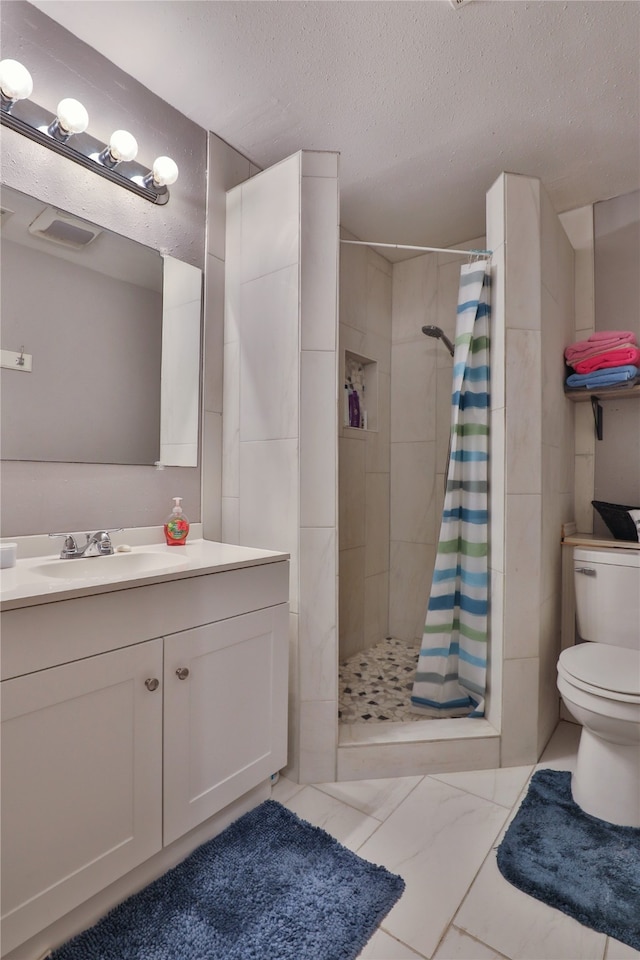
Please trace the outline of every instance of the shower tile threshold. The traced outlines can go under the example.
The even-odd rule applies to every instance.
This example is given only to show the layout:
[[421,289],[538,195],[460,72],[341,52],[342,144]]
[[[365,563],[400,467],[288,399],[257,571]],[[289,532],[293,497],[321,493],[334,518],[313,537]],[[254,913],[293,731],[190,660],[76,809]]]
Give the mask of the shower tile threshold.
[[336,781],[387,778],[499,768],[500,764],[500,734],[487,719],[456,718],[403,723],[366,723],[340,724],[337,751]]
[[389,722],[373,725],[369,722],[339,723],[339,746],[363,744],[382,744],[402,742],[433,742],[457,740],[474,740],[479,738],[494,737],[499,738],[499,733],[487,719],[445,718],[439,719],[419,720],[406,723],[398,722]]

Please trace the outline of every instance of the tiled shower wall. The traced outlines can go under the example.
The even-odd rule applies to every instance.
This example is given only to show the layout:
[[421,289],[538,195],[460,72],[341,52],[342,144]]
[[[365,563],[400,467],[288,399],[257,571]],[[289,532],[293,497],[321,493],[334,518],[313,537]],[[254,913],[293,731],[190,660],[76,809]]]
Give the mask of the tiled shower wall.
[[536,761],[560,715],[555,670],[560,647],[561,590],[560,559],[561,524],[574,518],[574,409],[563,393],[563,348],[575,335],[573,249],[538,179],[504,173],[489,191],[487,207],[487,242],[494,252],[492,303],[492,356],[505,354],[504,371],[497,367],[492,382],[491,467],[492,672],[502,647],[502,714],[501,767]]
[[[437,325],[454,342],[460,267],[465,261],[459,255],[430,253],[393,265],[391,377],[391,414],[389,631],[392,636],[411,641],[422,637],[444,498],[444,479],[448,454],[452,376],[452,359],[444,343],[426,336],[420,331],[423,325]],[[485,248],[484,237],[462,244],[463,248]]]
[[[388,634],[389,556],[390,400],[391,346],[391,302],[392,270],[390,262],[368,247],[340,244],[340,319],[339,328],[340,392],[343,393],[345,352],[374,361],[367,368],[368,390],[376,409],[368,411],[368,423],[373,429],[357,429],[343,426],[343,405],[339,404],[338,414],[339,454],[339,626],[339,656],[343,659],[371,646]],[[354,239],[351,235],[343,232],[344,239]]]
[[304,151],[284,160],[227,193],[225,286],[222,513],[223,540],[290,553],[290,617],[289,776],[301,782],[331,781],[335,778],[337,735],[337,471],[336,398],[338,193],[337,154]]

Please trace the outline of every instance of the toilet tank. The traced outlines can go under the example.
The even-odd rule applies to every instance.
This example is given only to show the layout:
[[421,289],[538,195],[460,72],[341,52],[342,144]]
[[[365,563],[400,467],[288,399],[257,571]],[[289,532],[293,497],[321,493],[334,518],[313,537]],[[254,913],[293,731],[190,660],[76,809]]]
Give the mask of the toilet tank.
[[574,552],[574,578],[578,634],[582,639],[634,649],[640,649],[640,550],[605,549],[575,547]]

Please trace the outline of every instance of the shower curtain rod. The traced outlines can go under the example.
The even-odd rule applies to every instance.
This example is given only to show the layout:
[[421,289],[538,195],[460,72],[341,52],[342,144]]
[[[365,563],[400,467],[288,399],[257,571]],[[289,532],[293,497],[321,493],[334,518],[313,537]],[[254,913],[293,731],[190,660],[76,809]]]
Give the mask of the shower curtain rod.
[[449,248],[438,248],[432,247],[407,245],[392,243],[381,243],[340,239],[340,243],[355,245],[363,245],[375,247],[393,248],[395,249],[456,254],[468,256],[477,256],[489,258],[493,255],[493,251],[472,249],[466,250],[460,250]]

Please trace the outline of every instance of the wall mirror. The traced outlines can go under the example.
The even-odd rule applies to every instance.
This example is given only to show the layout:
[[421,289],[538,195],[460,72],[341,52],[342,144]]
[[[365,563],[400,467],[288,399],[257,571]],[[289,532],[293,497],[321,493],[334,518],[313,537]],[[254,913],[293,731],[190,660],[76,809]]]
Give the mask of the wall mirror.
[[[2,279],[0,293],[2,366],[0,456],[6,460],[197,466],[198,454],[202,277],[199,269],[3,185],[0,196]],[[20,365],[21,354],[29,361]]]

